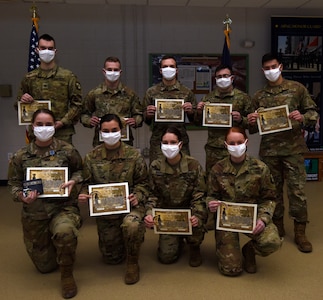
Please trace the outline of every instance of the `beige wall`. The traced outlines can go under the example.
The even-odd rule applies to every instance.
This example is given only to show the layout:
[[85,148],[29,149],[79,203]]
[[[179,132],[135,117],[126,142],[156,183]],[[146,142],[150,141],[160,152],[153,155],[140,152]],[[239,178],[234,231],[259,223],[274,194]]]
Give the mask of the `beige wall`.
[[[211,8],[123,6],[92,5],[38,4],[40,18],[40,34],[49,33],[56,38],[59,64],[72,70],[80,79],[84,95],[101,81],[101,69],[104,59],[110,55],[118,56],[122,60],[123,70],[123,81],[137,91],[138,95],[142,98],[149,84],[149,72],[148,57],[149,53],[221,53],[223,45],[222,21],[228,12],[232,20],[231,53],[240,54],[249,54],[249,89],[251,94],[265,83],[260,68],[261,55],[270,50],[270,15],[280,15],[315,16],[323,13],[314,10],[228,9],[224,10]],[[0,150],[0,180],[5,180],[7,175],[8,153],[14,152],[24,145],[24,126],[17,126],[17,116],[13,106],[20,81],[27,69],[28,48],[31,25],[29,4],[24,5],[0,3],[0,23],[1,33],[0,56],[0,84],[11,84],[13,88],[13,98],[0,98],[0,116],[2,132],[2,138]],[[192,154],[204,165],[204,145],[206,141],[206,130],[190,131]],[[77,124],[77,133],[73,142],[82,155],[91,149],[92,131]],[[149,128],[145,126],[135,132],[136,139],[135,146],[141,149],[149,146]],[[255,135],[250,138],[248,150],[253,156],[258,154],[259,136]],[[250,49],[243,48],[240,43],[247,38],[255,41],[255,47]]]

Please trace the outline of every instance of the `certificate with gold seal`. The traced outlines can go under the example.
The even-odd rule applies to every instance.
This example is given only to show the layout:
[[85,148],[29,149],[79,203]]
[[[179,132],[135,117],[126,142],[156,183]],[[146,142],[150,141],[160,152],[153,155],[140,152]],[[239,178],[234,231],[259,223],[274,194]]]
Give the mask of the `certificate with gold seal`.
[[217,216],[216,229],[219,230],[229,231],[233,232],[252,233],[256,225],[257,211],[257,204],[237,203],[225,202],[221,202],[220,206],[217,209]]
[[210,103],[206,102],[204,106],[203,113],[203,121],[202,125],[204,126],[213,127],[232,127],[232,115],[231,117],[232,109],[232,104],[216,103]]
[[257,123],[260,135],[268,134],[283,131],[292,129],[291,121],[288,117],[289,113],[288,105],[283,105],[274,107],[266,108],[258,108],[257,112],[259,116],[257,120]]
[[91,197],[89,201],[90,216],[97,216],[117,214],[128,213],[130,212],[130,202],[128,198],[129,192],[128,182],[124,182],[120,183],[102,184],[93,185],[89,185],[89,193]]
[[156,108],[155,119],[156,122],[184,122],[184,111],[182,107],[184,103],[184,99],[155,99],[155,104]]
[[55,197],[68,197],[68,189],[67,187],[63,189],[60,186],[68,181],[68,167],[28,167],[27,169],[26,180],[34,180],[41,179],[43,187],[43,194],[39,195],[38,198]]
[[167,209],[153,208],[152,213],[153,211],[154,225],[154,232],[157,234],[164,234],[185,235],[192,235],[192,225],[190,220],[191,216],[191,209]]
[[33,113],[39,109],[43,109],[45,108],[50,110],[51,108],[51,102],[48,100],[36,100],[30,103],[24,103],[20,101],[18,101],[18,124],[21,125],[27,125],[31,124]]

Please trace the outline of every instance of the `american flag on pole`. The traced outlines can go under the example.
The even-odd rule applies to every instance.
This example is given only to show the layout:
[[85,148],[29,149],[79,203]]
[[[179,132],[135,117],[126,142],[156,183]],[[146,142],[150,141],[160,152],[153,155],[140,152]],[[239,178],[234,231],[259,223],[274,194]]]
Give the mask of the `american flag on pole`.
[[224,32],[225,37],[224,40],[223,52],[222,53],[221,62],[223,65],[227,65],[231,67],[230,45],[230,36],[231,28],[230,26],[232,22],[232,21],[227,14],[225,21],[224,19],[223,24],[225,25]]
[[33,11],[32,26],[31,32],[30,34],[29,51],[28,68],[28,72],[33,70],[39,67],[40,63],[40,60],[38,54],[36,53],[36,49],[38,45],[38,22],[39,18],[36,15],[36,10],[35,13]]

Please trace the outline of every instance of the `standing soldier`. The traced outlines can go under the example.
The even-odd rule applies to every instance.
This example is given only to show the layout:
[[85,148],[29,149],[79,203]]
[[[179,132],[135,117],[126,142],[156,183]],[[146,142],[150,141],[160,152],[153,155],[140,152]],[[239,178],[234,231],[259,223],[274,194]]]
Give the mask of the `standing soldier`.
[[[281,73],[283,67],[278,56],[268,53],[263,56],[262,61],[262,69],[267,80],[266,86],[262,89],[256,92],[253,98],[254,111],[260,108],[268,108],[283,105],[287,105],[290,113],[288,117],[293,125],[291,130],[284,131],[263,135],[261,141],[259,154],[261,158],[268,166],[274,178],[278,194],[277,204],[274,215],[273,220],[278,228],[280,236],[283,237],[285,233],[283,221],[284,213],[283,189],[285,178],[287,185],[287,193],[289,200],[289,214],[294,220],[295,243],[297,244],[299,250],[303,252],[312,252],[312,245],[305,235],[305,229],[308,221],[307,204],[307,200],[304,191],[306,180],[306,174],[303,154],[308,151],[304,139],[302,132],[302,127],[316,124],[318,118],[318,114],[316,110],[316,105],[310,96],[306,88],[299,82],[284,79]],[[259,114],[256,112],[248,115],[248,120],[251,125],[255,125]]]
[[[72,144],[72,137],[75,132],[74,125],[78,122],[82,108],[82,99],[81,86],[76,76],[70,71],[61,67],[57,66],[54,59],[57,51],[54,38],[47,34],[43,34],[39,39],[38,46],[36,50],[40,58],[40,67],[26,74],[21,83],[17,98],[17,100],[23,103],[31,103],[38,100],[51,100],[51,109],[56,117],[55,128],[55,137]],[[18,107],[17,101],[14,106]]]
[[[142,107],[139,98],[133,90],[122,84],[120,77],[122,72],[120,60],[116,57],[108,57],[105,61],[102,71],[104,78],[104,82],[89,92],[84,100],[84,109],[81,116],[81,123],[86,127],[95,128],[95,131],[93,141],[93,147],[94,147],[100,144],[99,131],[100,118],[106,114],[117,114],[126,124],[132,128],[142,127],[143,117]],[[129,139],[126,143],[133,146],[133,139],[132,129],[129,132]]]
[[189,146],[189,138],[186,129],[185,123],[154,122],[155,114],[157,109],[155,105],[155,99],[184,99],[184,103],[182,107],[186,114],[190,122],[194,121],[196,109],[196,98],[191,90],[180,83],[176,78],[177,72],[178,73],[176,59],[172,56],[163,56],[160,62],[160,72],[162,75],[162,82],[149,88],[146,92],[143,102],[144,110],[144,120],[147,125],[152,126],[152,132],[150,140],[150,162],[156,159],[160,156],[162,156],[160,145],[161,135],[164,129],[170,126],[173,126],[179,129],[183,138],[182,151],[187,154],[190,155]]
[[[216,85],[215,89],[203,98],[202,101],[197,104],[197,124],[201,126],[202,122],[203,109],[206,103],[217,103],[232,104],[232,120],[233,126],[238,126],[245,129],[248,127],[247,115],[252,112],[251,108],[252,106],[250,97],[246,94],[233,86],[234,77],[231,66],[226,65],[219,65],[216,69],[215,75],[216,81]],[[228,128],[214,127],[208,127],[208,138],[205,146],[206,160],[205,168],[207,177],[213,165],[222,159],[228,156],[228,153],[223,142]],[[209,216],[206,226],[210,231],[214,226],[213,214]]]
[[117,264],[122,262],[126,257],[126,271],[124,280],[126,284],[133,284],[139,281],[139,251],[144,238],[145,228],[143,220],[145,211],[144,204],[148,195],[148,175],[146,164],[143,158],[136,149],[122,142],[121,137],[122,122],[118,116],[114,114],[108,114],[101,117],[100,124],[100,129],[104,143],[95,148],[85,156],[84,163],[84,184],[79,199],[80,202],[86,202],[92,196],[88,194],[88,184],[103,184],[123,182],[128,182],[129,186],[129,199],[131,207],[130,213],[126,214],[116,214],[97,217],[96,220],[99,239],[99,246],[103,257],[103,261],[108,264]]

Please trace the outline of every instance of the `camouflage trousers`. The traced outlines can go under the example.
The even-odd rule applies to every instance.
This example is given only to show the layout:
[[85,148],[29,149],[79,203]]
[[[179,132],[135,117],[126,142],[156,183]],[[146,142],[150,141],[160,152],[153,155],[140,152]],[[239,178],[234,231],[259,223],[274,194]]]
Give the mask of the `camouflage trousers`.
[[47,273],[56,269],[58,265],[70,265],[74,263],[77,244],[78,229],[81,227],[81,218],[77,207],[70,206],[66,207],[49,219],[36,220],[26,216],[22,217],[23,236],[26,249],[32,261],[38,270],[42,273]]
[[200,246],[204,238],[204,229],[201,227],[193,227],[191,236],[175,235],[168,235],[162,234],[159,236],[158,249],[157,254],[159,261],[165,264],[170,264],[178,260],[181,254],[183,245],[185,239],[188,245],[193,246]]
[[[220,272],[225,275],[232,276],[239,275],[242,271],[242,255],[240,249],[239,233],[226,231],[215,230],[216,248],[216,254],[218,262],[218,267]],[[271,221],[259,235],[245,234],[254,241],[255,253],[261,256],[267,256],[271,254],[279,249],[281,245],[281,241],[278,232],[277,228]]]
[[304,158],[302,154],[298,154],[291,156],[269,157],[269,156],[261,158],[269,167],[275,183],[277,191],[277,203],[273,218],[280,218],[284,216],[284,209],[285,211],[283,195],[284,179],[286,180],[287,194],[289,201],[289,215],[298,222],[308,222],[307,205],[307,199],[304,190],[306,182],[306,172],[304,164]]
[[126,255],[138,256],[141,244],[144,241],[145,227],[143,220],[143,213],[138,210],[134,210],[126,215],[118,215],[106,217],[99,217],[96,219],[99,242],[99,248],[103,257],[103,261],[108,264],[116,264],[120,263],[125,259]]

